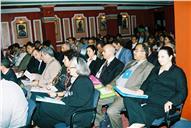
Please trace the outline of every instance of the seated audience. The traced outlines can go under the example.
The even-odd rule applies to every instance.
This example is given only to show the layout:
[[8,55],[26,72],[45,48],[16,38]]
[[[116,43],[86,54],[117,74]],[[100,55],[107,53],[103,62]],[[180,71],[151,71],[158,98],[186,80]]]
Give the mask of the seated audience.
[[0,70],[1,72],[1,79],[6,79],[4,80],[12,81],[19,85],[20,85],[21,82],[18,80],[16,75],[12,68],[10,68],[10,61],[7,59],[5,58],[1,60]]
[[96,47],[98,50],[97,54],[98,58],[103,59],[103,55],[102,52],[103,54],[103,49],[104,45],[105,45],[103,40],[98,40],[96,43]]
[[63,61],[65,52],[69,51],[71,49],[71,45],[69,43],[65,42],[61,45],[61,51],[59,53],[59,60],[57,61],[59,61],[61,65],[63,65]]
[[122,63],[123,61],[124,66],[125,65],[130,61],[132,60],[132,54],[130,50],[123,47],[123,43],[122,40],[119,40],[115,39],[112,43],[112,44],[116,50],[116,55],[115,55],[117,59],[119,59]]
[[[186,77],[182,69],[177,66],[173,63],[173,52],[172,48],[166,46],[161,48],[158,54],[158,60],[160,64],[160,67],[154,67],[150,74],[144,82],[141,87],[140,90],[135,91],[136,94],[140,94],[140,95],[144,94],[148,95],[148,100],[144,102],[139,99],[133,98],[128,97],[124,98],[124,104],[128,114],[129,123],[131,124],[136,123],[141,123],[146,125],[146,127],[150,127],[150,126],[154,120],[155,119],[162,117],[164,117],[165,113],[166,112],[173,108],[172,107],[183,103],[187,95],[187,84]],[[141,106],[142,103],[144,103],[144,106]]]
[[61,91],[67,90],[68,86],[69,88],[70,82],[69,80],[71,76],[70,75],[67,71],[67,68],[69,68],[71,61],[72,58],[75,57],[79,56],[79,54],[73,50],[67,50],[69,51],[65,51],[63,62],[64,64],[61,69],[57,76],[55,77],[53,81],[53,85],[58,89],[58,92]]
[[4,79],[2,80],[0,80],[0,86],[1,84],[0,90],[1,94],[0,99],[0,114],[1,112],[0,121],[0,128],[17,128],[22,127],[26,125],[28,108],[28,103],[21,88],[15,83],[11,81],[8,81]]
[[59,62],[55,59],[53,50],[51,49],[53,48],[47,47],[41,49],[42,59],[46,64],[46,66],[42,74],[39,79],[40,80],[37,80],[33,81],[32,85],[34,85],[42,87],[48,87],[52,86],[52,82],[53,80],[59,72],[61,68],[61,66]]
[[[33,67],[32,70],[27,70],[31,73],[33,73],[42,74],[46,66],[45,62],[43,60],[42,62],[42,57],[40,49],[36,48],[35,48],[32,54],[32,56],[36,59],[32,59],[34,60],[33,64],[31,63],[32,64],[31,67]],[[30,63],[29,64],[30,66]]]
[[[71,61],[70,67],[68,68],[71,76],[71,88],[66,91],[63,97],[59,98],[66,104],[64,105],[54,104],[42,102],[37,107],[36,111],[35,111],[33,119],[36,125],[43,128],[50,128],[54,127],[54,125],[58,123],[63,122],[69,125],[70,123],[70,118],[74,111],[91,107],[93,100],[94,88],[93,84],[89,78],[90,71],[86,63],[82,58],[78,57],[74,57]],[[84,117],[84,122],[80,122],[82,123],[82,125],[87,123],[86,119],[89,115],[85,116]]]
[[102,64],[101,68],[99,70],[96,74],[96,77],[100,80],[103,85],[107,85],[108,84],[123,70],[124,66],[124,64],[119,60],[115,57],[115,48],[110,44],[108,44],[104,46],[103,51],[103,56],[105,60],[104,64]]
[[15,67],[14,70],[15,72],[19,72],[24,71],[26,70],[32,56],[31,55],[33,51],[35,48],[33,43],[32,42],[28,42],[26,45],[26,49],[27,53],[23,58],[20,63],[19,66]]
[[[149,62],[147,60],[148,51],[148,47],[144,44],[142,44],[138,43],[135,48],[134,53],[134,59],[136,60],[133,60],[127,64],[121,73],[114,79],[110,85],[115,86],[122,86],[131,90],[137,90],[139,89],[141,85],[148,76],[154,66]],[[107,111],[108,114],[111,122],[112,127],[117,128],[122,128],[121,114],[120,116],[121,111],[125,108],[123,103],[123,99],[122,97],[118,95],[115,99],[114,101],[109,107]],[[128,75],[128,76],[125,75],[129,74]]]
[[88,55],[87,63],[90,69],[91,73],[91,74],[95,76],[98,71],[103,63],[103,61],[99,58],[97,56],[97,50],[95,46],[93,45],[89,45],[87,48],[87,57]]

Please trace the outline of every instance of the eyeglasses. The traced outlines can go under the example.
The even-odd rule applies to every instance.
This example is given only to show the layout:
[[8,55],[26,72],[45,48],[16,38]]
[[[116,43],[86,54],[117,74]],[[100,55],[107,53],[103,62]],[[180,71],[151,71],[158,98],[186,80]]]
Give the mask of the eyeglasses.
[[69,67],[70,69],[75,68],[77,67],[72,66],[74,67]]

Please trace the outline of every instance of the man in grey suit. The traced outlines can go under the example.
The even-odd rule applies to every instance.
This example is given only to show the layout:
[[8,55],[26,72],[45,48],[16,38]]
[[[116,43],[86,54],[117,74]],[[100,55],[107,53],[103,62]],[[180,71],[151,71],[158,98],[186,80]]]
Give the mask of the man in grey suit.
[[[112,81],[110,86],[122,86],[129,89],[134,90],[138,90],[144,81],[148,76],[150,72],[154,66],[149,62],[148,62],[146,58],[148,53],[148,48],[143,44],[137,44],[134,51],[134,60],[128,63],[122,72]],[[111,123],[113,128],[122,128],[122,125],[120,112],[125,108],[123,102],[123,98],[120,96],[116,96],[115,100],[114,101],[110,106],[107,111],[108,114],[110,118]]]

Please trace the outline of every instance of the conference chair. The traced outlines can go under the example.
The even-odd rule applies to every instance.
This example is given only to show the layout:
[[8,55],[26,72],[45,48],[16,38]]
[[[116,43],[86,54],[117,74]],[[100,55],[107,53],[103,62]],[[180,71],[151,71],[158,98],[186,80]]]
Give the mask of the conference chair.
[[31,119],[34,111],[36,107],[36,105],[35,101],[34,101],[30,99],[28,99],[28,113],[26,125],[24,128],[30,128],[31,124]]
[[183,106],[183,104],[181,104],[177,106],[173,106],[173,107],[170,111],[165,114],[165,116],[158,119],[155,119],[152,124],[152,128],[154,127],[158,127],[166,125],[167,127],[168,128],[175,123],[180,120],[181,115]]
[[[93,126],[94,121],[96,116],[97,110],[96,112],[97,108],[97,105],[100,97],[100,93],[99,91],[95,89],[94,93],[93,106],[92,108],[81,110],[77,111],[73,113],[70,119],[70,125],[68,126],[67,124],[63,123],[59,123],[54,126],[56,128],[88,128],[92,126]],[[90,117],[85,116],[90,113],[92,113],[92,116]],[[88,117],[86,118],[86,122],[90,122],[88,123],[83,123],[84,121],[84,117]]]

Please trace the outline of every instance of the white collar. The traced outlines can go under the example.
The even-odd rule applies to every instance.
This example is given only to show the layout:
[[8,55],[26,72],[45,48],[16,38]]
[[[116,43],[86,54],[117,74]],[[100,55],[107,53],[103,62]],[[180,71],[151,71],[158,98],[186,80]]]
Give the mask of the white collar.
[[112,62],[114,60],[115,56],[113,57],[112,57],[107,60],[107,64],[109,65],[111,61]]

